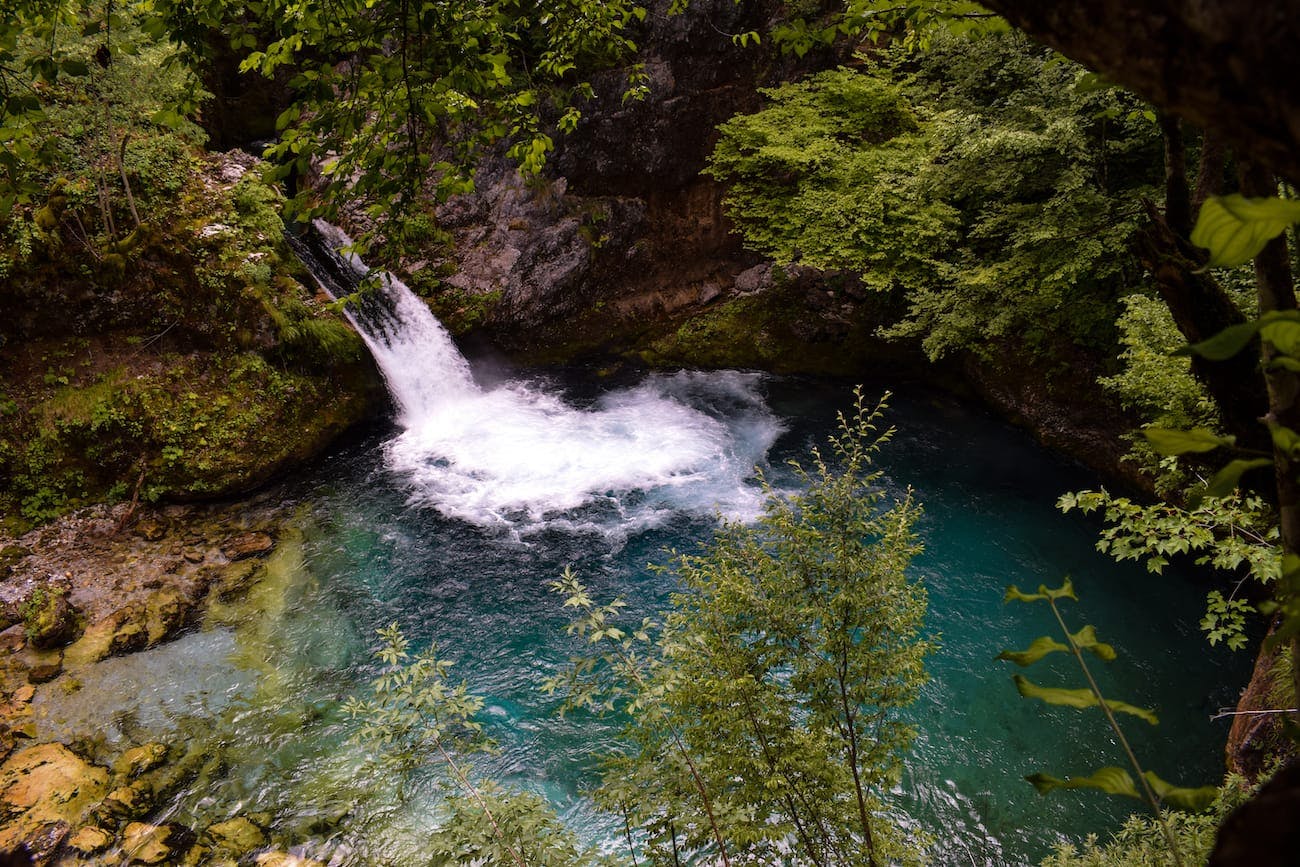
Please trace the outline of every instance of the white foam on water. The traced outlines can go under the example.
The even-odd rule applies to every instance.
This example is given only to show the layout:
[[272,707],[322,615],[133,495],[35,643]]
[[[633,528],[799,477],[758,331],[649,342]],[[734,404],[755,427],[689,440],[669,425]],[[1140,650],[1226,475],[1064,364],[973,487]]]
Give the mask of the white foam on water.
[[[635,387],[608,393],[590,407],[578,407],[534,382],[514,381],[488,390],[479,387],[448,333],[427,308],[402,282],[383,273],[379,281],[391,315],[354,318],[392,392],[404,431],[386,446],[387,464],[409,487],[409,502],[476,525],[520,535],[538,531],[597,532],[615,541],[663,522],[676,513],[721,514],[741,521],[756,516],[762,498],[751,476],[783,428],[762,400],[758,374],[690,372],[651,376]],[[317,223],[325,237],[340,248],[351,243],[338,229]],[[352,267],[365,274],[365,265],[352,256]]]

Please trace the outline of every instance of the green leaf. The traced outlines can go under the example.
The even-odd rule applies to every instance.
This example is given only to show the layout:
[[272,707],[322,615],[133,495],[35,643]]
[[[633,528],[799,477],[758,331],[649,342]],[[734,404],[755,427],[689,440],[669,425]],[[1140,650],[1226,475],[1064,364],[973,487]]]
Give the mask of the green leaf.
[[994,658],[998,660],[1010,661],[1021,667],[1026,667],[1040,660],[1051,653],[1070,650],[1067,645],[1057,641],[1048,636],[1040,636],[1034,640],[1025,651],[1014,651],[1004,650]]
[[1261,337],[1273,345],[1276,350],[1286,355],[1294,357],[1300,355],[1300,323],[1287,318],[1264,322],[1260,330]]
[[1246,198],[1238,194],[1210,197],[1202,206],[1190,239],[1193,243],[1210,251],[1210,265],[1224,267],[1240,265],[1253,259],[1269,241],[1281,234],[1291,223],[1300,222],[1300,202],[1285,200],[1278,198]]
[[1109,794],[1140,798],[1135,781],[1128,772],[1119,767],[1109,766],[1098,770],[1090,776],[1061,779],[1042,773],[1033,774],[1025,777],[1041,795],[1046,795],[1057,789],[1072,789],[1087,788],[1099,790]]
[[1043,585],[1039,585],[1037,592],[1032,594],[1023,593],[1016,585],[1010,585],[1005,592],[1003,602],[1017,601],[1028,602],[1054,600],[1068,598],[1077,601],[1071,578],[1065,577],[1062,586],[1056,589],[1050,589]]
[[1201,427],[1186,430],[1182,430],[1153,427],[1146,427],[1142,432],[1154,450],[1163,455],[1174,456],[1189,453],[1202,453],[1211,451],[1221,446],[1235,444],[1235,436],[1219,436],[1207,428]]
[[1070,636],[1076,646],[1083,650],[1087,650],[1106,662],[1113,661],[1116,657],[1116,653],[1112,645],[1098,641],[1095,628],[1091,625],[1085,625],[1077,632]]
[[[1023,697],[1040,700],[1050,705],[1071,707],[1081,709],[1100,706],[1097,697],[1090,689],[1075,689],[1042,687],[1032,683],[1019,674],[1013,676],[1017,690]],[[1121,701],[1107,698],[1105,703],[1113,711],[1135,716],[1153,725],[1158,724],[1158,719],[1152,711]]]
[[1176,787],[1163,780],[1151,771],[1146,771],[1143,775],[1154,792],[1163,802],[1178,809],[1194,812],[1204,811],[1211,805],[1218,793],[1217,787],[1209,786],[1194,788]]
[[1198,355],[1209,360],[1220,361],[1228,359],[1236,355],[1248,345],[1263,325],[1258,320],[1229,326],[1207,339],[1176,350],[1173,354],[1177,356]]

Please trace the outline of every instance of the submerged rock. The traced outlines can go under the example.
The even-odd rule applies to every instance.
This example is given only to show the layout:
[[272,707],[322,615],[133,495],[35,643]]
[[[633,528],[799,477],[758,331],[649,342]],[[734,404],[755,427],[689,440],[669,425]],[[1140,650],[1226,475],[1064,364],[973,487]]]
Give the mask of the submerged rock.
[[152,742],[126,751],[114,764],[114,771],[128,779],[133,778],[159,767],[166,759],[168,752],[168,748],[164,743]]
[[241,534],[227,539],[222,546],[222,551],[229,560],[236,561],[254,557],[263,557],[270,553],[274,546],[274,540],[270,535],[264,532],[257,531]]
[[256,867],[325,867],[324,863],[317,860],[294,855],[280,851],[273,851],[258,856],[255,861]]
[[210,826],[207,830],[207,836],[211,839],[214,849],[221,850],[233,855],[242,855],[264,847],[268,843],[263,830],[247,818],[241,816]]
[[194,833],[180,824],[168,823],[158,825],[136,822],[128,825],[124,831],[122,848],[131,863],[150,864],[176,863],[180,857],[194,842]]

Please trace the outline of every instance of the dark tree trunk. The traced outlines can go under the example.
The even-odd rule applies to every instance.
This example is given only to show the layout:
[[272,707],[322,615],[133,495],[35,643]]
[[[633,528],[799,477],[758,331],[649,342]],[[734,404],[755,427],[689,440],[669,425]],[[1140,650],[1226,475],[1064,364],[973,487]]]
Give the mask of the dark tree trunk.
[[982,4],[1006,17],[1012,24],[1068,56],[1116,80],[1156,106],[1200,128],[1217,133],[1232,150],[1251,157],[1292,182],[1300,182],[1300,101],[1294,97],[1300,74],[1300,0],[1272,0],[1266,3],[1234,0],[981,0]]
[[[1138,257],[1155,279],[1159,294],[1168,307],[1180,331],[1189,343],[1199,342],[1234,324],[1244,322],[1245,318],[1234,302],[1204,269],[1202,260],[1172,228],[1154,206],[1147,203],[1151,222],[1137,236]],[[1194,373],[1205,385],[1219,406],[1227,432],[1236,436],[1241,444],[1261,449],[1271,448],[1267,434],[1260,421],[1269,408],[1265,386],[1258,366],[1259,356],[1257,350],[1242,352],[1227,361],[1216,362],[1198,357],[1193,358]]]

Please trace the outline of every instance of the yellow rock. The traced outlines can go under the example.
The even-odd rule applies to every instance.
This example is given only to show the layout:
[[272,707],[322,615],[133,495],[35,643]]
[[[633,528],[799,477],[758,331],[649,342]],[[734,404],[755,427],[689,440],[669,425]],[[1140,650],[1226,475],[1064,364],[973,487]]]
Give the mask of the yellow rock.
[[91,855],[105,849],[112,841],[112,835],[97,826],[87,826],[80,829],[65,842],[67,846],[85,855]]
[[262,829],[245,817],[237,817],[230,820],[212,825],[207,830],[207,834],[211,837],[214,847],[235,854],[244,854],[263,847],[267,841]]
[[315,860],[278,851],[261,854],[255,860],[256,867],[325,867],[325,863]]
[[[152,864],[175,863],[192,840],[192,834],[180,832],[184,830],[174,825],[157,825],[135,822],[128,825],[124,831],[122,848],[132,863]],[[191,840],[183,840],[183,836],[188,836]]]
[[152,742],[126,751],[114,764],[115,772],[129,778],[134,777],[154,769],[163,763],[167,756],[168,748],[164,743]]
[[49,743],[26,748],[11,755],[0,768],[0,811],[8,817],[0,833],[0,851],[12,848],[32,833],[50,824],[62,821],[74,827],[81,825],[91,810],[103,799],[108,787],[108,770],[85,762],[63,744]]

